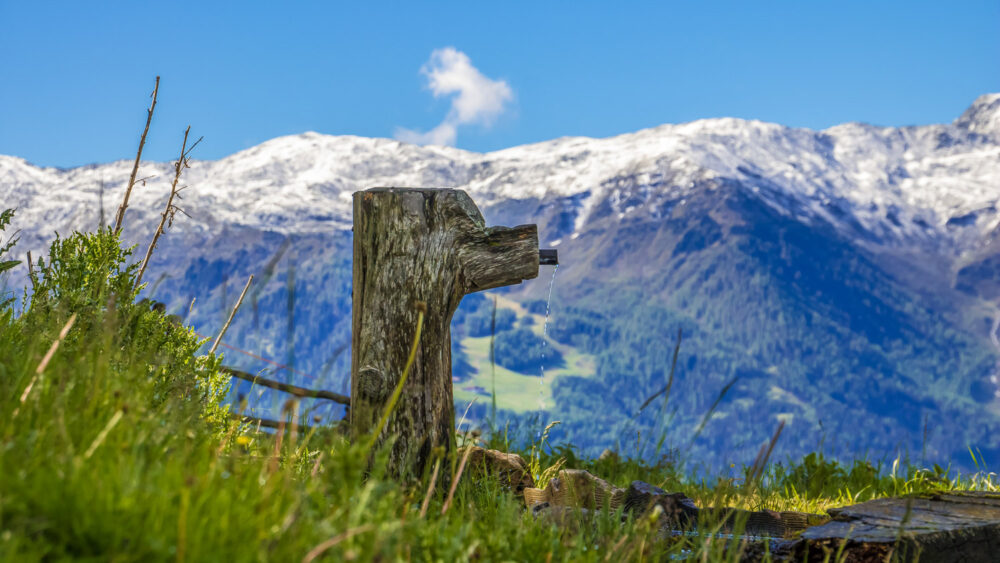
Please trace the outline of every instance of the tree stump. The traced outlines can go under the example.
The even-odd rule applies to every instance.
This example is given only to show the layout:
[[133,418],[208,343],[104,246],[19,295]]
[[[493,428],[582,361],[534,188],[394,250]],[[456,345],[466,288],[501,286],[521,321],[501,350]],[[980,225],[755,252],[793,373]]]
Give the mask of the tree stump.
[[421,472],[435,447],[443,447],[447,455],[453,450],[454,414],[451,369],[450,321],[464,294],[518,283],[538,276],[539,252],[536,226],[487,227],[480,212],[466,192],[450,189],[377,188],[354,193],[351,431],[354,438],[371,435],[403,373],[416,331],[419,307],[426,308],[422,334],[415,358],[398,402],[376,444],[392,439],[388,470],[398,477]]

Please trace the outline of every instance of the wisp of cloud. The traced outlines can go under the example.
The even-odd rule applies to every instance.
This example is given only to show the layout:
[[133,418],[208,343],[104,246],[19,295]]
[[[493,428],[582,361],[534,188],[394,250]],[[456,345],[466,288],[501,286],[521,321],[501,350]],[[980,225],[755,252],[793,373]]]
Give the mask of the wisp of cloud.
[[457,127],[476,123],[488,128],[505,109],[505,104],[513,98],[513,93],[506,81],[489,79],[473,66],[468,56],[452,47],[434,50],[429,60],[421,69],[421,73],[427,77],[429,88],[435,97],[452,96],[451,107],[445,119],[436,127],[424,133],[404,128],[397,128],[394,135],[397,140],[422,145],[454,145],[457,137]]

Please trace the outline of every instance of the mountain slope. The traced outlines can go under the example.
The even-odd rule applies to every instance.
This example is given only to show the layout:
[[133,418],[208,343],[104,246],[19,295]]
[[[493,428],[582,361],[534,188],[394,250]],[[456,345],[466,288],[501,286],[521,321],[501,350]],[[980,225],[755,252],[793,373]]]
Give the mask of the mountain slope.
[[[727,461],[748,463],[779,420],[787,421],[778,455],[809,452],[825,435],[829,449],[842,453],[869,451],[881,456],[901,449],[967,465],[966,445],[979,446],[994,465],[1000,462],[995,370],[997,354],[991,340],[1000,292],[1000,94],[983,95],[952,124],[893,128],[848,123],[819,132],[730,118],[663,126],[607,139],[567,138],[482,154],[441,147],[418,147],[389,140],[304,134],[276,139],[215,162],[195,162],[185,174],[184,210],[154,256],[147,290],[208,335],[217,330],[250,272],[259,281],[226,339],[230,344],[296,368],[295,380],[344,391],[349,367],[351,193],[374,186],[456,187],[469,191],[492,224],[538,223],[543,244],[559,247],[562,264],[555,282],[550,332],[552,342],[593,358],[594,373],[552,380],[550,418],[562,419],[564,436],[593,454],[614,443],[633,449],[637,430],[648,438],[666,432],[666,444],[686,445],[723,386],[736,379],[691,448],[699,458],[726,453]],[[18,158],[0,156],[0,202],[19,209],[20,249],[38,252],[55,233],[94,227],[113,214],[131,166],[127,161],[64,170],[36,167]],[[139,175],[155,176],[136,189],[126,222],[125,240],[146,243],[165,198],[171,165],[144,162]],[[640,404],[664,384],[677,328],[686,331],[675,386],[662,420],[652,407],[635,416]],[[529,308],[547,295],[549,279],[539,279],[505,292]],[[474,298],[460,310],[455,339],[469,333],[464,324],[489,304]],[[231,351],[226,361],[256,372],[268,365]],[[264,394],[259,407],[280,405],[281,397]],[[525,369],[525,386],[538,375]]]

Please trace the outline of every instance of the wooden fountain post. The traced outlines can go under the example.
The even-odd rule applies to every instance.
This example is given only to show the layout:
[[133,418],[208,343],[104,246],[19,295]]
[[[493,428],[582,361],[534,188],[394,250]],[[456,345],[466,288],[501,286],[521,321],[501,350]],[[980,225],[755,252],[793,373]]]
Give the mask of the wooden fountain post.
[[354,221],[351,418],[351,435],[356,439],[369,436],[379,421],[404,370],[417,326],[418,308],[426,307],[421,339],[402,394],[377,443],[393,438],[388,470],[400,477],[421,472],[435,447],[441,446],[449,453],[453,447],[454,411],[452,387],[450,321],[464,294],[514,284],[537,276],[540,261],[536,226],[487,227],[479,210],[465,191],[450,189],[377,188],[353,193]]

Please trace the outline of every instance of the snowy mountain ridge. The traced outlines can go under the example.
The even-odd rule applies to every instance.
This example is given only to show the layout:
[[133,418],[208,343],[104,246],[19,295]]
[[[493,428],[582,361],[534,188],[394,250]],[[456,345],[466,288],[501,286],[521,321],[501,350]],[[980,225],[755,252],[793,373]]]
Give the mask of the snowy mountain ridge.
[[[658,127],[604,139],[569,137],[482,154],[446,147],[419,147],[392,140],[307,133],[277,138],[216,161],[194,161],[183,177],[183,208],[195,219],[178,221],[174,229],[214,232],[224,225],[238,225],[286,233],[320,232],[350,228],[352,192],[376,186],[451,187],[465,189],[483,208],[507,200],[571,201],[577,232],[600,202],[608,202],[621,218],[638,213],[656,213],[656,202],[667,196],[673,200],[722,178],[738,180],[779,211],[808,223],[818,217],[848,231],[862,229],[871,242],[893,246],[944,244],[959,251],[974,249],[1000,222],[1000,94],[982,95],[952,124],[892,128],[850,123],[819,131],[730,118],[709,119]],[[67,169],[41,168],[16,157],[0,156],[0,197],[6,207],[18,207],[17,224],[25,233],[22,245],[34,250],[57,231],[90,229],[98,224],[101,183],[105,221],[113,217],[132,166],[129,160]],[[127,226],[151,232],[172,180],[172,163],[142,162],[138,176],[151,178],[134,190]]]

